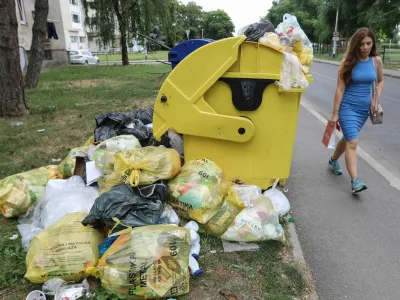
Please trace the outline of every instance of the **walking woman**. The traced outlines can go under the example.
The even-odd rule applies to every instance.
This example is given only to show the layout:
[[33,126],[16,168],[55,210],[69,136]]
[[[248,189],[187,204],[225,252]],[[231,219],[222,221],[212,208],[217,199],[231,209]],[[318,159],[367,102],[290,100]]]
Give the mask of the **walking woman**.
[[334,101],[333,113],[330,122],[334,123],[339,122],[343,133],[343,137],[338,143],[333,155],[329,161],[330,166],[335,174],[342,175],[342,170],[339,165],[338,160],[344,152],[345,154],[345,161],[351,180],[352,193],[357,193],[366,189],[366,184],[358,177],[357,166],[357,150],[359,133],[368,118],[370,109],[374,112],[377,99],[373,96],[372,89],[374,80],[377,80],[377,92],[380,96],[384,87],[382,62],[381,58],[377,55],[375,35],[371,29],[367,28],[360,28],[352,37],[343,61],[339,68],[337,84]]

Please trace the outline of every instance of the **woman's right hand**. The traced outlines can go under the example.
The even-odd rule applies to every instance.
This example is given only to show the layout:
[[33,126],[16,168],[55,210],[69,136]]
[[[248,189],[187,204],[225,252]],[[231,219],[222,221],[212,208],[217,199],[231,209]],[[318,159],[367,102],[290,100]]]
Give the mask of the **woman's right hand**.
[[332,124],[336,124],[338,121],[338,114],[337,113],[333,113],[333,114],[330,121]]

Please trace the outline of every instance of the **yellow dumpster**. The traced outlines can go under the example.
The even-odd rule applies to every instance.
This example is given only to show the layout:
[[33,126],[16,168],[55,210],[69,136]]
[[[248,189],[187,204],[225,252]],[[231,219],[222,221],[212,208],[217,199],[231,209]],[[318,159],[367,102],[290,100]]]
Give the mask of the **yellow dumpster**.
[[[305,89],[293,88],[287,92],[273,83],[280,78],[280,70],[283,58],[283,53],[266,45],[245,41],[246,36],[238,36],[207,44],[188,55],[173,69],[161,87],[155,103],[153,121],[154,138],[159,139],[168,129],[172,128],[184,135],[184,153],[186,161],[204,158],[210,158],[220,166],[229,179],[240,179],[249,184],[259,185],[263,190],[269,188],[278,177],[283,185],[289,176],[301,95]],[[311,81],[311,75],[306,78]]]

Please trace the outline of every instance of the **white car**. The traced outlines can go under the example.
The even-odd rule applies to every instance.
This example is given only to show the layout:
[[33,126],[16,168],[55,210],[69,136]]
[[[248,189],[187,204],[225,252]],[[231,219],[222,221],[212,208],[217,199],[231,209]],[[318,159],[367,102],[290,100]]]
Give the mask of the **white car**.
[[74,51],[70,51],[69,56],[70,54],[70,63],[73,64],[87,64],[85,65],[92,64],[96,64],[100,63],[100,61],[98,57],[87,50],[78,50]]

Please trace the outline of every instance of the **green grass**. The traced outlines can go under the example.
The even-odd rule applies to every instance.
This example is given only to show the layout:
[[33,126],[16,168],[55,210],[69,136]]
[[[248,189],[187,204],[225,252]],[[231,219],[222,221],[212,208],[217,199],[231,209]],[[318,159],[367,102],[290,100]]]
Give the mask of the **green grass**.
[[[147,56],[147,60],[167,60],[168,58],[168,51],[156,51],[158,52],[149,53]],[[101,54],[96,55],[98,56],[101,62],[114,61],[122,61],[122,58],[121,54],[111,54],[109,55]],[[145,55],[141,53],[137,53],[139,54],[128,54],[129,60],[143,60],[145,59]]]
[[[390,58],[390,60],[386,60],[383,65],[384,69],[395,70],[400,70],[400,52],[398,53],[389,53],[391,54],[385,56]],[[314,58],[321,59],[340,62],[343,58],[343,54],[341,53],[334,58],[331,56],[327,54],[314,54]]]
[[[26,96],[31,113],[27,118],[0,119],[0,154],[0,178],[16,173],[51,164],[52,158],[56,159],[65,157],[70,149],[80,145],[93,134],[95,126],[95,115],[115,111],[132,111],[139,107],[152,105],[163,79],[162,74],[169,71],[171,67],[164,65],[150,66],[140,65],[135,66],[97,66],[64,68],[42,73],[38,88],[26,91]],[[24,121],[24,127],[12,127],[8,124],[14,121]],[[39,133],[38,129],[45,129],[44,133]]]
[[[141,107],[152,106],[159,89],[166,76],[162,74],[170,71],[170,67],[165,65],[134,65],[129,66],[102,66],[72,67],[53,70],[41,74],[40,84],[35,90],[26,90],[26,97],[32,114],[24,118],[0,119],[0,179],[9,175],[51,164],[53,158],[64,158],[72,148],[82,145],[93,133],[95,126],[95,115],[108,112],[131,111]],[[204,272],[203,277],[191,279],[191,293],[179,299],[225,299],[219,293],[224,292],[241,296],[245,299],[262,299],[277,300],[302,299],[310,285],[300,270],[299,265],[292,260],[289,255],[290,246],[275,242],[260,243],[261,250],[257,252],[233,253],[223,253],[221,240],[203,235],[200,264]],[[19,222],[15,219],[10,220],[0,216],[0,271],[0,299],[5,300],[24,299],[29,292],[35,289],[41,289],[41,285],[33,284],[24,279],[25,267],[25,253],[22,248],[20,239],[10,240],[11,235],[18,233],[16,226]],[[96,293],[92,300],[121,299],[117,295],[101,288],[98,280],[91,278],[90,283]],[[24,121],[23,127],[13,127],[8,124],[15,121]],[[233,268],[232,264],[254,268],[254,271]],[[45,129],[44,133],[39,133],[38,129]]]

